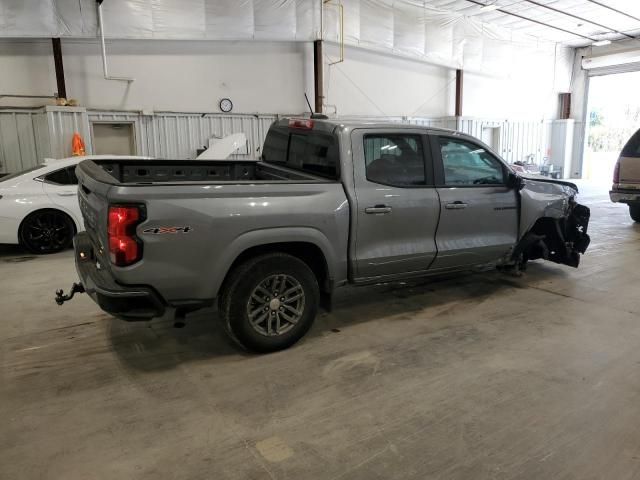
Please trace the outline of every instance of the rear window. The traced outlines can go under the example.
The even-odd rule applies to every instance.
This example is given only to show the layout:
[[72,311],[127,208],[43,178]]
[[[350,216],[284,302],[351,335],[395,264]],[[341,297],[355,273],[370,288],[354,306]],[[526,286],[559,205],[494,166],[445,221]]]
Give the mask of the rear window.
[[626,157],[640,157],[640,130],[638,130],[628,141],[621,152],[621,156]]
[[44,176],[43,178],[45,182],[60,185],[77,185],[78,180],[75,174],[75,170],[76,166],[74,165],[50,173]]
[[332,179],[338,179],[338,146],[336,137],[330,134],[312,131],[304,131],[292,130],[287,127],[272,127],[269,131],[265,141],[262,158],[265,163],[277,164],[300,171]]

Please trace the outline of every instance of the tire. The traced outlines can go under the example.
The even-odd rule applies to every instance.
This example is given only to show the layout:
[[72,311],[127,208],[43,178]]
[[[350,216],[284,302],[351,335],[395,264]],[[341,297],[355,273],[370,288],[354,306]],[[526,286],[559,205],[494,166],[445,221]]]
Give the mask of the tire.
[[635,222],[639,222],[640,224],[640,204],[629,204],[629,212],[631,217]]
[[56,253],[71,247],[76,230],[73,220],[65,213],[59,210],[53,209],[43,209],[30,213],[22,222],[19,229],[19,240],[21,245],[29,251],[36,254],[49,254]]
[[[285,349],[293,345],[305,335],[311,327],[316,316],[320,297],[318,282],[313,272],[306,263],[294,256],[282,253],[268,253],[248,260],[233,270],[225,283],[219,303],[219,311],[228,334],[242,347],[251,351],[265,353]],[[274,297],[274,292],[280,295]],[[275,292],[280,289],[285,291]]]

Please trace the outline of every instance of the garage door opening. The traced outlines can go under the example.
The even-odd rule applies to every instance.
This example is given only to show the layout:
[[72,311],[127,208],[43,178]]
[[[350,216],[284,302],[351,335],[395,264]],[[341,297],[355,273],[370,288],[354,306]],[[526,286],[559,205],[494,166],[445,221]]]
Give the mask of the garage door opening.
[[622,148],[633,133],[640,128],[640,97],[636,94],[637,86],[640,82],[640,72],[630,72],[591,77],[589,83],[588,106],[585,147],[582,173],[584,178],[603,184],[611,182],[615,163]]
[[94,153],[98,155],[136,155],[134,126],[133,123],[110,123],[96,122],[92,124]]

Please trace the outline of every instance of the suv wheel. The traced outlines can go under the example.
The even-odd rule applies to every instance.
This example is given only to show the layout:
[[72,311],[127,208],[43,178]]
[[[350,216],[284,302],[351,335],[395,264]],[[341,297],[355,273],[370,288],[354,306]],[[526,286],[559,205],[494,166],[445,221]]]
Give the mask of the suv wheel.
[[640,204],[629,204],[629,212],[632,219],[636,222],[640,222]]
[[308,265],[296,257],[282,253],[272,253],[256,257],[235,268],[227,282],[219,303],[219,309],[226,329],[232,338],[244,348],[258,352],[270,352],[288,348],[304,336],[311,327],[317,313],[319,300],[319,289],[317,279]]

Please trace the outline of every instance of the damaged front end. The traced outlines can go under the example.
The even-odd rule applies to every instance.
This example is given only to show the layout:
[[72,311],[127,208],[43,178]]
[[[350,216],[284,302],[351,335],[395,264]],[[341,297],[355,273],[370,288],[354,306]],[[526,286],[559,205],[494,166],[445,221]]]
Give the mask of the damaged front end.
[[590,238],[587,232],[590,215],[589,208],[576,202],[578,188],[572,183],[548,179],[528,178],[524,177],[520,194],[521,213],[520,222],[520,239],[513,252],[512,258],[515,263],[525,264],[527,260],[543,259],[577,268],[580,261],[580,255],[585,252],[590,242]]

